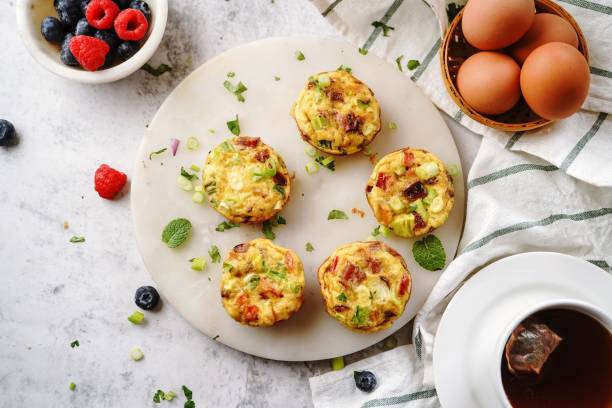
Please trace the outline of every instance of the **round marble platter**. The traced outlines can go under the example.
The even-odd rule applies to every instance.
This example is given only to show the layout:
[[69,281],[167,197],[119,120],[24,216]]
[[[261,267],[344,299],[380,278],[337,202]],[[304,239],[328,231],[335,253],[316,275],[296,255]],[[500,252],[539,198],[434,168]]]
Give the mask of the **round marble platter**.
[[[382,109],[383,130],[369,147],[380,156],[406,146],[423,148],[435,153],[447,164],[461,165],[457,149],[449,130],[435,107],[407,76],[394,65],[373,55],[361,55],[356,47],[342,41],[293,37],[267,39],[231,49],[202,65],[177,86],[161,106],[148,128],[138,151],[131,186],[131,203],[137,243],[145,264],[163,298],[193,325],[207,335],[226,345],[250,354],[276,360],[299,361],[326,359],[358,351],[384,339],[412,319],[426,299],[441,272],[430,272],[419,267],[412,255],[412,239],[381,238],[404,256],[413,279],[412,294],[404,313],[391,328],[374,334],[361,334],[346,329],[325,313],[316,276],[316,269],[335,247],[348,242],[366,239],[377,225],[365,197],[364,188],[373,166],[364,154],[336,158],[335,172],[322,167],[314,174],[308,175],[304,167],[312,159],[306,155],[304,143],[288,111],[310,75],[345,65],[374,91]],[[207,154],[215,145],[232,136],[226,124],[237,116],[240,121],[241,135],[258,136],[282,155],[291,173],[295,172],[291,199],[281,214],[288,222],[274,229],[277,244],[293,249],[304,262],[306,284],[304,305],[293,317],[270,328],[254,328],[241,325],[229,317],[222,306],[220,295],[221,263],[211,263],[207,252],[211,245],[217,245],[223,258],[234,245],[262,236],[261,225],[245,225],[222,232],[214,230],[225,219],[205,204],[194,204],[190,194],[176,185],[181,166],[187,169],[193,164],[202,167]],[[463,177],[455,177],[455,205],[448,220],[435,234],[444,243],[448,263],[454,257],[462,230],[465,205]],[[194,226],[188,241],[178,248],[170,249],[161,240],[161,233],[168,221],[180,217],[188,218]],[[226,78],[235,84],[240,81],[246,85],[245,102],[241,102],[222,85]],[[182,140],[175,157],[169,150],[149,158],[150,153],[168,147],[171,137]],[[189,259],[202,256],[210,262],[203,272],[192,271]],[[349,216],[349,220],[326,220],[331,209],[342,210]],[[186,149],[186,139],[191,136],[199,138],[200,147],[195,153]],[[314,251],[305,251],[306,242],[313,243]],[[295,57],[298,50],[306,57],[301,61]],[[388,122],[397,123],[397,130],[389,129]],[[353,213],[353,209],[364,211],[363,217]],[[236,72],[234,77],[228,79],[227,72]]]

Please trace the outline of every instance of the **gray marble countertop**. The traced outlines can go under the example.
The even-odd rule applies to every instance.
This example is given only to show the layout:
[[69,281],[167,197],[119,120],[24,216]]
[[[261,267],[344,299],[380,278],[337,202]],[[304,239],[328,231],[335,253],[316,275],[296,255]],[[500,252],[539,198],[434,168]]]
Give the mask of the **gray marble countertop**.
[[[133,302],[134,289],[151,282],[136,248],[131,220],[128,194],[115,201],[101,200],[93,189],[93,173],[99,164],[107,163],[130,174],[135,152],[147,124],[170,91],[196,67],[217,54],[245,42],[267,37],[302,34],[329,37],[337,35],[307,0],[258,0],[242,1],[202,0],[171,0],[168,25],[162,45],[154,57],[153,65],[163,62],[173,66],[173,71],[157,78],[141,71],[117,83],[95,86],[72,83],[46,71],[28,55],[16,31],[14,0],[0,0],[0,36],[3,44],[0,54],[0,117],[13,121],[21,138],[18,146],[0,151],[0,260],[0,407],[153,407],[152,394],[159,388],[179,393],[182,383],[192,388],[197,407],[251,407],[312,406],[307,377],[329,370],[329,362],[285,363],[252,357],[219,344],[195,330],[166,304],[157,313],[147,313],[147,324],[134,326],[125,319],[136,308]],[[480,138],[445,117],[461,151],[465,173],[475,156]],[[128,352],[133,345],[140,345],[146,357],[137,363],[129,359]],[[347,357],[347,363],[381,351],[379,345]],[[86,243],[69,244],[71,235],[85,235]],[[396,334],[402,343],[408,341],[409,329],[405,327]],[[182,395],[166,406],[182,407]],[[78,339],[81,347],[72,349],[69,342]],[[70,382],[77,384],[74,393],[69,390]]]

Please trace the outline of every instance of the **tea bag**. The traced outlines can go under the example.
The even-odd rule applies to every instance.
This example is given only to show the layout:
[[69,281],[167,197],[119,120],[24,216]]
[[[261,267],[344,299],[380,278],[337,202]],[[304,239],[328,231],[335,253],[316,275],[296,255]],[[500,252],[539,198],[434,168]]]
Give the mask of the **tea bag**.
[[517,326],[511,335],[505,346],[505,354],[509,370],[512,374],[517,375],[534,374],[539,375],[542,368],[552,353],[560,343],[562,339],[546,325],[533,320],[528,319]]

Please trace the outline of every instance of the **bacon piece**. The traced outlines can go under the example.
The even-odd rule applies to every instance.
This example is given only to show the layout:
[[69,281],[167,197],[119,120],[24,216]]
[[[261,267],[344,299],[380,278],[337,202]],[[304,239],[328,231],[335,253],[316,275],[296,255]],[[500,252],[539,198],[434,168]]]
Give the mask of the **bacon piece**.
[[338,262],[338,258],[336,255],[332,261],[331,265],[330,263],[329,271],[333,273],[335,270],[337,266]]
[[287,268],[290,272],[294,267],[294,260],[290,253],[286,253],[284,257],[284,261]]
[[235,141],[235,143],[236,143],[245,147],[256,147],[259,143],[261,138],[257,137],[237,137]]
[[334,311],[338,312],[339,313],[343,312],[349,309],[349,307],[344,305],[337,305],[335,306],[334,307]]
[[425,183],[429,185],[433,185],[436,184],[437,180],[437,177],[433,177],[424,181],[426,182]]
[[345,132],[355,132],[359,131],[362,123],[362,119],[357,116],[352,112],[349,112],[347,115],[341,116],[341,124]]
[[427,225],[423,219],[417,212],[413,212],[412,214],[414,215],[415,219],[415,223],[414,227],[415,229],[419,229],[424,227]]
[[255,159],[260,162],[264,163],[265,161],[269,159],[270,155],[268,150],[266,148],[265,150],[261,150],[256,153],[255,155]]
[[364,280],[366,277],[365,273],[361,269],[357,267],[353,264],[349,262],[345,267],[343,273],[343,280],[347,282],[356,282],[358,283]]
[[408,167],[412,165],[413,164],[414,156],[412,152],[408,150],[404,150],[403,153],[404,153],[403,162],[404,166]]
[[391,179],[391,177],[389,174],[380,172],[382,173],[378,173],[376,185],[377,187],[382,189],[386,191],[388,184]]
[[278,172],[273,176],[273,181],[278,185],[285,186],[287,185],[287,181],[286,177],[282,174]]
[[388,286],[386,287],[390,288],[390,284],[389,280],[386,276],[382,275],[381,274],[380,279]]
[[329,95],[330,100],[336,102],[341,102],[344,100],[343,97],[342,93],[338,91],[331,91]]
[[403,296],[406,292],[408,288],[409,279],[407,274],[403,274],[402,277],[399,287],[398,292],[400,296]]
[[254,321],[258,319],[258,315],[259,309],[257,306],[253,305],[247,305],[243,311],[244,321],[249,322]]
[[237,253],[244,253],[248,251],[249,245],[248,243],[242,243],[235,246],[234,245],[233,251]]
[[248,297],[246,293],[242,292],[236,299],[235,303],[239,306],[241,306],[247,302],[248,301]]
[[372,258],[371,257],[368,261],[370,269],[372,270],[372,273],[377,274],[380,272],[381,268],[381,263],[379,260]]
[[366,193],[370,193],[372,191],[373,187],[374,186],[368,185],[366,187]]
[[405,190],[404,189],[404,194],[409,200],[413,201],[426,196],[427,192],[423,185],[419,180],[411,185]]

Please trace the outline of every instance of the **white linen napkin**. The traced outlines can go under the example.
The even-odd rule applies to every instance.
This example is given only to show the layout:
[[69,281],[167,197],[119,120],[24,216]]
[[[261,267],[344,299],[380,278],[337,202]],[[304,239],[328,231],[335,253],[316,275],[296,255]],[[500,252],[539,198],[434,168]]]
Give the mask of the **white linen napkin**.
[[[583,110],[570,118],[534,132],[509,134],[484,127],[461,113],[447,94],[441,80],[439,65],[440,28],[445,29],[449,15],[460,6],[437,0],[429,0],[430,8],[420,0],[311,0],[334,26],[357,46],[385,57],[392,63],[402,54],[403,70],[416,82],[438,107],[472,130],[485,136],[468,177],[468,198],[465,228],[456,259],[447,267],[415,320],[412,344],[352,364],[340,371],[328,373],[309,379],[315,408],[400,406],[419,407],[439,407],[432,371],[432,348],[437,325],[448,302],[464,280],[487,264],[516,253],[532,251],[557,251],[581,257],[612,273],[612,127],[612,69],[612,3],[583,0],[564,0],[562,5],[576,18],[587,38],[591,54],[591,90]],[[379,385],[370,395],[354,388],[353,371],[365,369],[372,371],[378,376]],[[372,21],[380,21],[395,28],[385,37],[382,29],[371,26]],[[420,66],[411,72],[406,69],[406,62],[411,59],[420,60]]]

